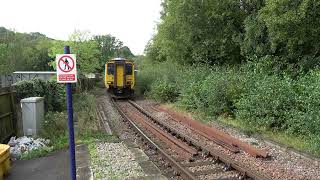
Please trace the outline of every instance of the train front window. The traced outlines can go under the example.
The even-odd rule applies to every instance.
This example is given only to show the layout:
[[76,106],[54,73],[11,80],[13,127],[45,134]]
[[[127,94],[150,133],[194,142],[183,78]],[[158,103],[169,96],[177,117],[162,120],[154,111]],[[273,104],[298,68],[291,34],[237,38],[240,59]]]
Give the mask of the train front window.
[[125,64],[125,71],[126,75],[132,75],[132,64]]
[[108,75],[113,75],[114,73],[114,65],[115,64],[112,63],[108,64],[108,69],[107,72],[108,70]]

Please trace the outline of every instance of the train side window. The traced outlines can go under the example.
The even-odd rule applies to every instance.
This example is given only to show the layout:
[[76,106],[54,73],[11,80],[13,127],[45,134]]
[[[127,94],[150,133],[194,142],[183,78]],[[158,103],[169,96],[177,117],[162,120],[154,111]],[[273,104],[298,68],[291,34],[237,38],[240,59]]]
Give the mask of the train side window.
[[108,64],[108,75],[113,75],[114,73],[114,64],[113,63],[111,64],[112,63]]
[[132,64],[125,64],[125,71],[126,75],[132,75]]

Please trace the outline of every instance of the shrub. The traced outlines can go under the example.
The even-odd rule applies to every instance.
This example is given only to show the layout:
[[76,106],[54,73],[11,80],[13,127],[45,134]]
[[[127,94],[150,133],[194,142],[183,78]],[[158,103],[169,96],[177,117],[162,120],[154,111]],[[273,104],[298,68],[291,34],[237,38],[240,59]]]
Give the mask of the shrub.
[[288,121],[287,130],[288,132],[300,135],[316,134],[320,135],[319,128],[320,130],[320,72],[314,71],[300,77],[295,83],[295,96],[290,98],[294,98],[294,107],[287,113],[287,123]]
[[203,112],[211,116],[228,115],[234,116],[237,120],[251,128],[275,131],[280,131],[297,136],[309,137],[313,135],[320,136],[320,103],[320,72],[316,71],[296,76],[288,76],[285,71],[281,74],[276,73],[271,64],[264,64],[260,62],[255,62],[245,64],[238,67],[230,67],[184,66],[166,62],[153,65],[144,65],[140,78],[148,78],[148,83],[147,95],[157,100],[171,102],[175,102],[179,105],[187,109]]
[[294,99],[290,98],[294,96],[293,85],[291,80],[286,78],[280,78],[276,76],[266,76],[263,80],[255,81],[254,85],[243,94],[242,98],[240,98],[236,104],[237,111],[236,112],[237,117],[250,125],[258,127],[260,126],[275,130],[279,129],[283,129],[286,125],[285,120],[286,112],[290,109],[293,104],[293,100]]
[[15,87],[17,92],[17,99],[21,99],[29,97],[44,97],[45,99],[45,109],[48,111],[61,111],[65,109],[65,94],[64,85],[60,84],[59,84],[55,81],[46,81],[39,79],[33,79],[31,80],[27,80],[18,82]]
[[41,134],[43,137],[51,139],[65,134],[67,129],[67,116],[66,112],[54,112],[50,111],[46,113],[45,119],[42,125]]
[[318,130],[320,127],[320,88],[319,73],[315,72],[310,73],[302,76],[296,80],[286,77],[279,77],[274,75],[270,76],[266,76],[262,79],[255,79],[253,86],[244,93],[242,97],[236,104],[237,109],[236,114],[238,118],[252,126],[259,127],[264,127],[271,130],[281,130],[293,134],[301,136],[306,135],[319,134]]
[[80,134],[88,132],[91,132],[99,130],[100,126],[96,111],[97,107],[96,100],[94,96],[87,93],[83,93],[79,94],[74,95],[74,102],[78,102],[74,105],[74,118],[77,123]]
[[147,95],[152,98],[159,101],[168,102],[175,102],[177,97],[178,97],[178,92],[176,87],[175,84],[168,82],[164,80],[157,80],[153,82],[151,86],[150,91]]

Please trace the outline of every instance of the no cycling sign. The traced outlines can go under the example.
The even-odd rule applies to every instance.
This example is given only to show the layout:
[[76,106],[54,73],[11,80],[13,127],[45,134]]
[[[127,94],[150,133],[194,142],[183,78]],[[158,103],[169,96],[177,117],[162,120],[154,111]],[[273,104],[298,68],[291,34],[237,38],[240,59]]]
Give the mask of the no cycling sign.
[[57,54],[56,57],[56,63],[57,81],[59,83],[76,83],[77,81],[76,61],[76,55],[74,54]]

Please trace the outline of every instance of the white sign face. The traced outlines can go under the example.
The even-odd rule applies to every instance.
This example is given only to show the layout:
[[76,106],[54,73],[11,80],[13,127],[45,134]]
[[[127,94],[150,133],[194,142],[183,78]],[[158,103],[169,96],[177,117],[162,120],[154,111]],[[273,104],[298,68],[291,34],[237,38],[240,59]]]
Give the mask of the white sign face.
[[56,57],[56,63],[57,81],[59,83],[76,83],[77,81],[76,61],[76,55],[74,54],[57,54]]

